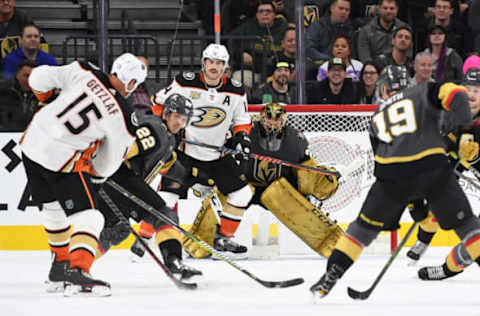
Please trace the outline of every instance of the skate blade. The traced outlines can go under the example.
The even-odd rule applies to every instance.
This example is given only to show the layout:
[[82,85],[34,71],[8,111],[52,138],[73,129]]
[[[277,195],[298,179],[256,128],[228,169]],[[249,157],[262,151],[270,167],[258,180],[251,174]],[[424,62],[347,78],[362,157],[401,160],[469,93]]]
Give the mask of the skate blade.
[[64,292],[64,297],[71,297],[75,296],[84,297],[106,297],[111,296],[111,288],[107,286],[97,285],[86,289],[81,286],[82,285],[66,284]]
[[64,291],[65,287],[65,283],[62,281],[58,282],[46,281],[46,286],[47,284],[46,291],[48,293],[61,293]]
[[312,302],[315,304],[319,304],[321,301],[328,293],[326,293],[322,290],[311,290],[312,294]]

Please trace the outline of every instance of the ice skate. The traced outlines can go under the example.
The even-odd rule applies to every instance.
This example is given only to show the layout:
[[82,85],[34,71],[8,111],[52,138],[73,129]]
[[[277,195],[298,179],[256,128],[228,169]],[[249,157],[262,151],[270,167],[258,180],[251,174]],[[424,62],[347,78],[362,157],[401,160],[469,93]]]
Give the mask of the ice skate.
[[177,278],[181,280],[189,280],[194,277],[198,277],[204,275],[201,271],[189,266],[184,264],[182,260],[176,257],[171,258],[166,264],[167,267],[173,275]]
[[[223,255],[225,255],[232,259],[238,260],[247,259],[247,247],[244,246],[237,243],[231,238],[222,235],[217,233],[214,240],[213,248]],[[211,257],[214,259],[219,259],[214,256]]]
[[429,245],[422,242],[423,241],[417,240],[415,244],[407,253],[407,257],[410,259],[408,263],[409,266],[412,266],[416,265],[419,260],[426,251]]
[[418,276],[420,279],[428,281],[435,280],[435,281],[442,280],[452,277],[464,271],[456,272],[450,271],[446,265],[447,264],[444,264],[440,266],[434,266],[424,267],[418,270]]
[[46,292],[50,293],[54,293],[63,292],[64,290],[66,278],[66,271],[69,266],[69,260],[61,261],[56,261],[55,258],[56,257],[54,254],[51,267],[48,277],[48,281],[46,281],[47,287]]
[[111,288],[110,284],[104,281],[92,278],[90,274],[77,267],[66,270],[66,281],[65,285],[64,296],[69,297],[76,295],[99,296],[111,296]]
[[341,267],[333,263],[332,265],[327,271],[321,278],[318,282],[311,286],[310,291],[314,294],[314,299],[326,297],[329,293],[336,283],[341,277],[345,271]]

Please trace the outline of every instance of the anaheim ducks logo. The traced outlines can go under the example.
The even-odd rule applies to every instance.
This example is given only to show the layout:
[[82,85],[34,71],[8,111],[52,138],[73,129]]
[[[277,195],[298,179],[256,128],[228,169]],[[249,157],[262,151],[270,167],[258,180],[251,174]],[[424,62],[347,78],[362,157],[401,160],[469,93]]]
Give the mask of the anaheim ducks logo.
[[275,164],[265,161],[255,160],[254,167],[254,177],[257,182],[262,185],[266,186],[270,184],[279,178],[281,173],[281,165]]
[[208,128],[216,126],[220,124],[225,120],[226,116],[226,112],[220,108],[212,107],[203,107],[195,109],[193,119],[191,125],[197,127],[204,128]]

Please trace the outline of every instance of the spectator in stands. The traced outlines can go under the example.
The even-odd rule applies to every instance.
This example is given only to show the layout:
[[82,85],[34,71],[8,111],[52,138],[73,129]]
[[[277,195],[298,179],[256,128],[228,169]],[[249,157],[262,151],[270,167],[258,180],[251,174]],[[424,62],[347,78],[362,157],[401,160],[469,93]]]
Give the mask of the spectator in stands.
[[388,65],[394,65],[405,66],[407,69],[410,77],[414,77],[414,63],[413,58],[410,58],[408,54],[413,44],[413,35],[411,29],[406,25],[396,29],[393,34],[392,43],[392,52],[378,56],[375,61],[375,62],[381,70]]
[[[287,28],[287,23],[282,19],[275,19],[275,14],[274,7],[271,0],[263,0],[257,7],[257,12],[255,18],[250,19],[232,31],[231,35],[250,36],[256,36],[261,37],[264,41],[252,40],[234,40],[230,51],[234,52],[233,60],[234,62],[233,68],[238,70],[233,72],[233,79],[241,82],[243,76],[243,83],[247,88],[251,88],[255,83],[259,83],[261,79],[265,79],[267,65],[263,62],[282,50],[281,41]],[[243,71],[244,67],[249,71]],[[266,52],[267,56],[264,56]]]
[[343,34],[347,35],[351,39],[354,33],[354,28],[349,19],[351,4],[349,0],[333,0],[330,6],[330,14],[320,18],[317,23],[312,23],[307,29],[305,37],[305,47],[306,57],[310,59],[318,66],[329,60],[332,56],[332,48],[334,41],[338,35]]
[[462,59],[455,50],[447,46],[447,31],[445,27],[441,25],[434,25],[429,29],[427,47],[424,51],[432,54],[433,60],[433,73],[432,77],[436,82],[461,80],[463,77],[462,69],[463,65]]
[[[472,35],[470,30],[459,18],[455,19],[451,19],[454,13],[453,2],[454,0],[435,0],[434,15],[429,22],[429,29],[435,25],[442,25],[446,30],[447,46],[454,49],[462,58],[462,60],[465,59],[472,50]],[[428,42],[430,34],[425,40],[427,44]]]
[[52,56],[40,50],[40,31],[35,24],[29,24],[24,27],[20,40],[20,48],[16,49],[6,56],[3,62],[3,78],[8,79],[14,77],[17,69],[20,63],[25,60],[30,60],[35,61],[40,65],[49,65],[54,66],[58,65],[56,59]]
[[398,10],[399,6],[397,0],[380,0],[378,11],[379,16],[373,19],[359,30],[358,41],[358,54],[360,61],[374,60],[380,56],[389,54],[392,50],[392,40],[394,32],[401,27],[407,26],[407,24],[397,18]]
[[379,76],[379,69],[375,63],[371,61],[366,61],[363,65],[360,76],[359,89],[359,104],[375,104],[376,100],[375,99],[375,94],[376,82]]
[[[352,47],[352,43],[350,38],[346,35],[338,35],[334,41],[332,49],[332,53],[333,57],[337,57],[342,59],[347,66],[346,70],[347,72],[347,78],[351,78],[354,82],[358,82],[360,79],[360,74],[363,64],[359,61],[355,59],[351,58]],[[328,67],[329,62],[327,61],[320,66],[318,70],[317,79],[318,81],[322,81],[327,77]]]
[[[35,61],[28,60],[24,60],[19,65],[15,76],[9,79],[0,82],[0,95],[6,94],[5,95],[13,97],[12,101],[5,103],[14,121],[7,124],[9,127],[24,128],[28,125],[34,114],[39,109],[38,100],[34,95],[28,83],[28,79],[32,70],[38,65]],[[2,110],[6,110],[5,105]],[[0,123],[0,125],[6,126],[4,124]]]
[[463,67],[463,74],[465,75],[470,69],[475,68],[480,70],[480,57],[476,55],[470,55],[465,61]]
[[[141,110],[147,111],[151,105],[150,95],[146,80],[138,86],[128,99],[129,103],[135,108]],[[148,59],[143,56],[137,56],[138,59],[145,64],[148,74],[149,67],[149,63]]]
[[[222,34],[228,34],[232,32],[235,27],[242,24],[249,19],[255,17],[259,1],[260,0],[227,0],[222,2],[221,22]],[[209,13],[212,15],[212,12]]]
[[421,52],[416,54],[414,67],[415,73],[414,77],[410,79],[409,85],[414,86],[420,84],[424,82],[429,81],[433,82],[435,80],[432,78],[433,66],[433,57],[430,53],[426,52]]
[[30,17],[21,11],[15,8],[15,0],[1,0],[0,5],[0,71],[3,58],[5,58],[10,52],[19,47],[19,40],[23,29],[25,25],[33,23]]
[[288,79],[291,73],[291,69],[288,61],[281,60],[276,64],[276,68],[272,75],[274,80],[263,84],[253,91],[250,103],[257,104],[263,104],[275,102],[275,103],[292,104],[296,104],[296,89],[288,83]]
[[295,71],[296,63],[296,32],[295,28],[288,28],[285,33],[281,43],[283,49],[280,53],[276,54],[271,58],[269,62],[268,73],[272,73],[276,69],[276,65],[279,60],[288,62],[291,70],[289,78],[289,84],[295,84],[296,76],[296,69]]
[[468,18],[468,23],[473,35],[474,35],[473,41],[473,45],[472,50],[480,53],[480,1],[476,0],[478,1],[472,1],[472,2],[469,9]]
[[346,78],[346,65],[342,58],[334,57],[329,62],[328,67],[327,78],[322,81],[313,83],[312,87],[307,90],[307,99],[309,104],[357,104],[359,101],[357,86],[353,82],[351,78]]

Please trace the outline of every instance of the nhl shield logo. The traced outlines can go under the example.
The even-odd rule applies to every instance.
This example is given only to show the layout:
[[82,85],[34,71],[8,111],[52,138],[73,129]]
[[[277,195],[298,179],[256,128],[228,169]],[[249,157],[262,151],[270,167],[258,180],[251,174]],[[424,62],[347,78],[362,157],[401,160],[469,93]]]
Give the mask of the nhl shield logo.
[[197,91],[191,91],[190,95],[190,99],[194,100],[196,99],[200,99],[201,95],[201,93]]

